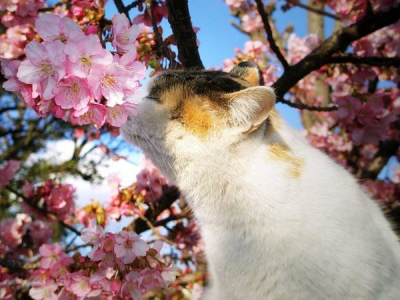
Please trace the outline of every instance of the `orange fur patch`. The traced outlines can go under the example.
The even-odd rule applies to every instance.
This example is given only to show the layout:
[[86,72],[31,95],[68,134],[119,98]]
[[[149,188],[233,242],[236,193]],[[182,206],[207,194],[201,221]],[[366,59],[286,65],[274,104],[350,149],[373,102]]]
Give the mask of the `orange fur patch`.
[[287,144],[277,143],[271,143],[268,148],[270,156],[271,156],[274,161],[286,162],[286,163],[290,164],[290,166],[288,170],[288,176],[295,179],[299,178],[301,174],[301,169],[304,164],[304,160],[302,158],[296,157],[295,157],[291,154],[290,149]]
[[202,139],[208,135],[212,129],[214,124],[213,119],[210,113],[204,107],[204,106],[200,104],[194,99],[184,101],[181,115],[183,123],[186,129],[190,131],[192,134],[197,136]]

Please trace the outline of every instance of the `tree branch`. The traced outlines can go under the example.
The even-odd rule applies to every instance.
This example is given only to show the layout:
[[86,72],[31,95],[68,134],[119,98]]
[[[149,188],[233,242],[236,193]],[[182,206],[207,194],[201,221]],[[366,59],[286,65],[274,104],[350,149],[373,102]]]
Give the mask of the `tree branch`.
[[267,39],[269,43],[270,47],[277,57],[278,59],[281,63],[285,70],[288,70],[290,67],[288,63],[277,45],[273,37],[272,29],[269,23],[269,17],[267,13],[264,8],[264,6],[262,2],[262,0],[256,0],[257,8],[260,15],[262,19],[264,26],[264,28],[267,34]]
[[291,66],[289,70],[285,70],[284,73],[273,86],[276,92],[278,98],[282,98],[284,94],[292,88],[300,80],[316,69],[317,70],[328,62],[332,55],[340,51],[345,51],[348,46],[354,41],[384,27],[394,23],[400,19],[400,6],[393,8],[389,11],[366,14],[363,18],[354,24],[337,31],[330,37],[322,43],[302,60],[296,64]]
[[197,42],[196,33],[194,32],[188,7],[188,3],[187,0],[167,0],[168,12],[168,20],[170,24],[175,38],[177,43],[178,51],[178,56],[184,67],[188,69],[191,68],[204,69],[198,50]]
[[132,9],[139,5],[141,2],[140,0],[136,0],[138,1],[133,1],[132,3],[127,6],[126,5],[126,10],[130,11]]
[[335,56],[327,58],[326,61],[327,64],[347,63],[358,64],[362,64],[372,66],[395,67],[400,68],[400,57],[360,57],[353,55],[346,55],[342,56]]
[[124,5],[122,0],[114,0],[115,6],[116,6],[119,13],[124,13],[127,17],[129,21],[130,25],[132,25],[132,22],[129,15],[129,9],[126,9],[128,8],[124,6],[126,5]]
[[338,107],[337,106],[333,106],[321,107],[311,106],[301,103],[294,103],[288,100],[281,98],[280,98],[276,101],[282,103],[283,103],[291,107],[299,109],[312,111],[321,112],[334,111],[338,109]]
[[[177,187],[172,186],[167,188],[164,192],[162,196],[155,201],[153,208],[150,208],[145,212],[144,217],[151,222],[155,221],[158,215],[160,215],[164,210],[169,208],[175,200],[176,201],[179,197],[180,193]],[[146,221],[142,219],[136,219],[128,226],[129,230],[135,231],[138,234],[150,229],[150,228]]]
[[[293,5],[321,15],[329,17],[335,20],[342,20],[338,16],[328,12],[324,10],[320,10],[302,3],[300,1],[286,0],[289,3]],[[285,5],[282,7],[283,11],[287,11],[290,7],[289,7],[286,5]]]

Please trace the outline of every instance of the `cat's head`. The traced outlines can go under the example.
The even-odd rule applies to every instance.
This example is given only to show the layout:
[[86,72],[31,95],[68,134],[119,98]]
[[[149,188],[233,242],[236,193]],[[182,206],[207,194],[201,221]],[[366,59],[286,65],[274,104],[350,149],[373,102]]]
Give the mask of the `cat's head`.
[[177,170],[185,164],[193,160],[206,159],[212,156],[222,155],[232,147],[252,137],[271,112],[275,103],[275,96],[271,87],[259,86],[260,76],[258,68],[253,63],[241,63],[228,73],[217,71],[167,71],[162,73],[150,82],[147,88],[147,94],[139,104],[138,109],[138,115],[129,119],[122,129],[125,139],[142,149],[145,153],[166,176],[175,181],[175,177],[171,168]]

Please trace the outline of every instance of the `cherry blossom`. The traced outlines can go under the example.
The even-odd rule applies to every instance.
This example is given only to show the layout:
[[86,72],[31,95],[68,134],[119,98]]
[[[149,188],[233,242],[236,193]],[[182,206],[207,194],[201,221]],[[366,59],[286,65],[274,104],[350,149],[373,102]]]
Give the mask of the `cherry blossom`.
[[64,43],[76,40],[84,36],[84,34],[78,24],[71,19],[67,17],[60,18],[60,16],[53,14],[43,14],[35,21],[36,29],[41,38],[45,41],[56,41],[58,40]]
[[124,264],[128,264],[133,262],[137,256],[145,256],[148,249],[148,245],[142,240],[133,232],[123,231],[116,235],[115,239],[115,243],[114,250],[117,258],[121,258]]
[[102,64],[107,65],[112,63],[113,57],[111,53],[102,47],[98,36],[93,34],[83,37],[77,41],[67,42],[64,51],[68,56],[68,74],[73,75],[84,78],[88,76],[91,69],[93,65]]
[[65,64],[66,60],[66,56],[63,51],[64,47],[63,43],[59,41],[48,42],[41,44],[35,41],[33,41],[27,45],[25,52],[28,59],[22,62],[18,70],[17,77],[22,82],[30,84],[37,84],[42,97],[45,101],[50,99],[55,96],[52,91],[56,84],[58,82],[66,75],[66,68]]
[[130,26],[128,18],[123,14],[115,14],[112,20],[113,26],[113,38],[112,45],[116,48],[119,53],[123,54],[132,50],[136,49],[135,43],[136,39],[140,33],[140,28],[136,25]]

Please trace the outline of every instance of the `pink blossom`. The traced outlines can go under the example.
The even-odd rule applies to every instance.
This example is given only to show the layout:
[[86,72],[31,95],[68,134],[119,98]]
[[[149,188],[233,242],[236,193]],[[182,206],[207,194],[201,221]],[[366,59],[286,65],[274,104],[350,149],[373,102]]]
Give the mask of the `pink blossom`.
[[0,187],[7,185],[14,177],[16,172],[17,172],[20,167],[20,162],[19,162],[15,160],[11,160],[2,168],[0,168]]
[[73,213],[74,209],[74,200],[73,198],[75,190],[72,185],[68,184],[64,184],[56,187],[52,189],[50,195],[47,197],[45,199],[46,206],[48,211],[54,214],[61,220],[65,220]]
[[171,282],[175,280],[177,276],[180,272],[179,271],[176,267],[167,267],[166,269],[165,267],[161,274],[163,280],[168,283],[169,282]]
[[13,12],[17,10],[19,0],[1,0],[0,3],[0,11],[8,11]]
[[255,13],[255,15],[244,14],[241,18],[242,24],[242,28],[247,32],[253,32],[263,27],[263,25],[261,17],[258,13]]
[[136,108],[136,104],[128,102],[126,102],[121,105],[117,105],[113,107],[109,107],[108,109],[107,118],[108,123],[116,127],[120,127],[124,124],[126,123],[128,115],[136,115],[137,111]]
[[116,48],[118,52],[122,54],[130,51],[136,49],[135,43],[138,36],[141,32],[138,26],[134,25],[130,26],[128,18],[123,14],[117,14],[112,17],[113,29],[113,38],[112,45]]
[[38,89],[44,100],[49,100],[54,96],[52,91],[58,81],[59,81],[65,76],[66,70],[66,56],[63,50],[65,46],[60,41],[46,42],[40,45],[37,41],[33,41],[27,45],[25,52],[28,59],[22,62],[18,70],[17,76],[19,80],[25,83],[38,85]]
[[[146,77],[146,67],[143,63],[136,60],[137,59],[137,55],[136,50],[131,50],[123,55],[117,62],[127,70],[129,74],[128,79],[128,80],[130,80],[130,84],[134,86],[139,87],[139,85],[137,81],[142,79]],[[115,56],[116,58],[119,56]]]
[[[140,288],[147,291],[157,289],[155,288],[163,287],[164,285],[164,281],[159,270],[145,269],[140,272],[140,277],[138,280],[139,284],[139,288]],[[173,277],[172,273],[169,272],[171,271],[166,271],[165,275],[169,280]]]
[[22,224],[18,220],[9,218],[10,219],[5,219],[0,222],[0,238],[1,244],[5,244],[7,248],[12,249],[16,248],[18,245],[22,243],[22,239],[24,232]]
[[228,6],[229,8],[233,10],[235,9],[239,9],[245,2],[245,0],[225,0],[225,2]]
[[9,61],[4,59],[0,59],[1,60],[2,72],[4,76],[9,80],[3,83],[3,88],[8,91],[16,93],[23,99],[25,103],[28,107],[32,107],[36,104],[32,96],[32,87],[19,81],[17,77],[17,72],[21,62],[17,60]]
[[75,111],[72,116],[76,120],[79,125],[85,125],[93,123],[99,128],[104,125],[105,121],[106,121],[107,109],[104,105],[92,102],[88,104],[85,108],[79,111]]
[[44,41],[54,41],[58,40],[64,43],[71,41],[76,40],[84,36],[84,34],[77,23],[76,23],[71,19],[67,17],[60,18],[60,16],[53,14],[43,14],[37,19],[35,24],[37,32]]
[[99,29],[97,25],[90,25],[88,26],[87,26],[84,32],[85,32],[85,35],[96,35],[98,33]]
[[[153,6],[153,10],[152,14],[157,24],[161,22],[164,17],[167,18],[168,16],[168,11],[164,2],[162,5],[158,5],[158,3],[154,3],[157,5]],[[145,26],[147,26],[151,27],[152,25],[151,18],[146,8],[146,11],[142,14],[137,15],[133,20],[132,23],[135,24],[144,23]]]
[[100,244],[104,236],[104,230],[101,226],[97,225],[97,221],[94,219],[92,219],[89,224],[88,228],[83,231],[81,235],[81,238],[84,242],[89,243],[96,245]]
[[139,236],[135,232],[122,231],[115,236],[115,242],[114,251],[117,258],[121,258],[124,264],[130,264],[135,260],[137,256],[145,256],[148,249],[148,245],[145,241],[141,240]]
[[31,288],[29,292],[29,294],[33,299],[38,300],[57,300],[58,298],[57,294],[54,292],[58,289],[58,285],[52,280],[48,280],[47,282],[41,285],[36,285]]
[[57,243],[53,244],[45,244],[43,245],[39,248],[39,252],[42,257],[40,261],[40,264],[41,268],[45,269],[49,269],[54,266],[55,263],[59,260],[61,255],[63,252],[61,245]]
[[73,75],[84,78],[88,76],[91,69],[93,65],[101,64],[106,65],[111,64],[113,60],[113,57],[111,53],[103,48],[97,35],[90,35],[82,38],[78,41],[67,42],[64,51],[68,56],[68,74]]
[[137,272],[131,271],[130,273],[125,276],[127,277],[125,277],[127,281],[122,285],[121,290],[122,295],[126,297],[130,297],[134,300],[138,300],[142,299],[142,294],[138,286],[138,279],[140,278],[140,274]]
[[92,288],[89,282],[89,278],[81,274],[77,273],[71,275],[72,280],[71,284],[67,287],[72,293],[79,297],[90,297],[90,293],[92,292]]
[[55,94],[55,103],[63,109],[68,109],[73,108],[76,110],[80,110],[85,109],[92,97],[91,92],[89,88],[86,80],[76,77],[67,77],[61,80],[56,86],[53,90],[53,94]]
[[339,118],[344,119],[349,122],[353,121],[355,117],[359,111],[362,105],[361,101],[360,100],[356,98],[351,96],[346,96],[348,97],[343,97],[336,99],[336,103],[338,104],[339,108],[337,112]]
[[29,232],[29,234],[32,240],[36,246],[40,246],[48,242],[52,235],[52,231],[51,230],[48,226],[49,225],[40,220],[35,220],[34,222],[29,224],[25,226],[25,231]]
[[30,182],[26,181],[25,181],[23,186],[22,187],[22,191],[25,196],[25,197],[30,198],[34,195],[34,187]]
[[298,62],[308,54],[315,48],[318,46],[319,42],[320,42],[317,34],[311,34],[303,38],[298,37],[293,33],[289,35],[288,42],[288,54],[287,58],[289,63],[291,64],[295,64]]
[[133,93],[137,88],[137,86],[131,87],[129,77],[129,72],[122,66],[116,63],[106,65],[97,65],[92,68],[88,80],[90,86],[95,97],[99,101],[101,101],[102,97],[107,98],[107,107],[113,107],[118,104],[123,104],[125,95]]

